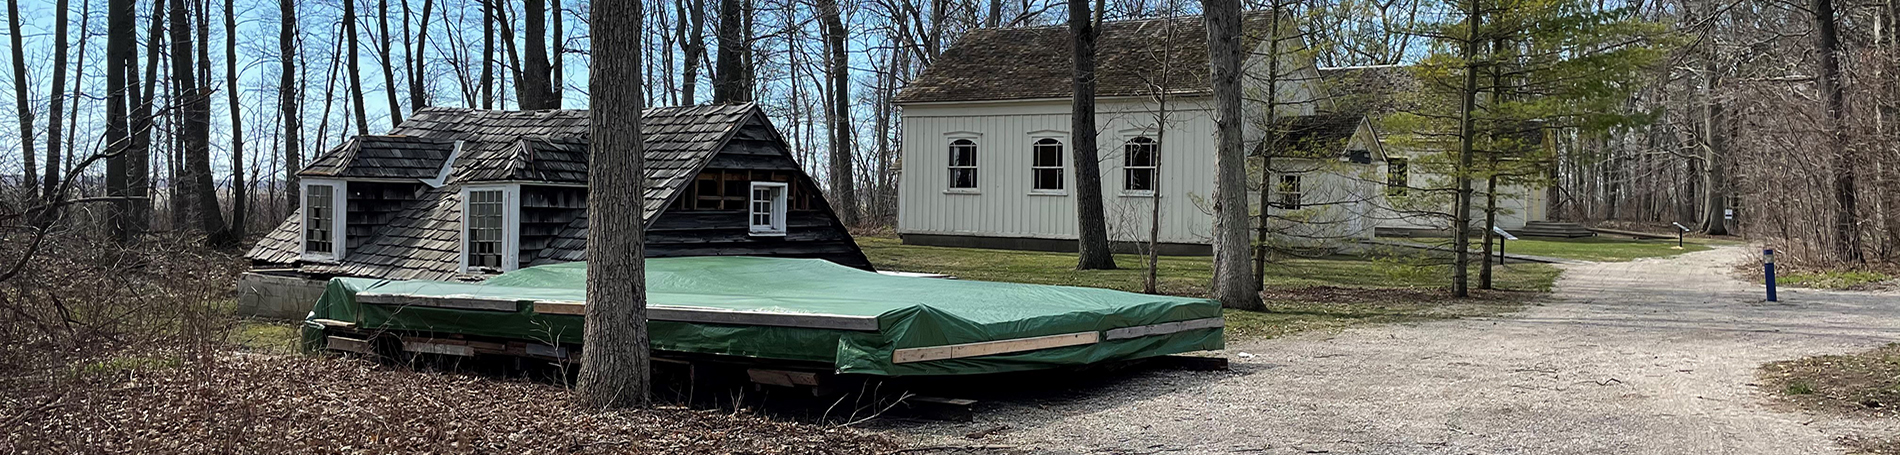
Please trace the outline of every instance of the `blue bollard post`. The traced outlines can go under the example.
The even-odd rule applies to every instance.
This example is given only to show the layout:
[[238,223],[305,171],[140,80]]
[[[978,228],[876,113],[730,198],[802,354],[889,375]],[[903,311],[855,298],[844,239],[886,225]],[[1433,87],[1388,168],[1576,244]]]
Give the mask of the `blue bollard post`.
[[1777,302],[1774,260],[1774,250],[1770,249],[1764,249],[1764,267],[1767,302]]

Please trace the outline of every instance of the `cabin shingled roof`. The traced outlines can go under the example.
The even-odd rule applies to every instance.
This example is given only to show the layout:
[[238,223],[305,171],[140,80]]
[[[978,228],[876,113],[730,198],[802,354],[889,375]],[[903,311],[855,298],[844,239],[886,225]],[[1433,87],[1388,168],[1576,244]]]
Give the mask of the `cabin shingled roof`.
[[[357,250],[346,251],[344,260],[337,264],[303,264],[305,272],[373,276],[396,279],[450,279],[459,274],[460,192],[462,185],[487,181],[582,184],[586,181],[588,114],[585,110],[502,111],[433,107],[419,110],[392,131],[391,135],[449,144],[463,140],[463,148],[444,187],[428,189],[420,199],[398,213],[381,233]],[[649,108],[642,115],[643,154],[646,163],[645,218],[651,220],[752,115],[764,115],[752,104]],[[255,262],[293,264],[300,255],[301,217],[300,210],[264,237],[246,256]],[[338,147],[312,163],[346,157],[347,147]],[[567,239],[579,225],[579,238],[584,238],[585,221],[578,221],[562,231]],[[433,178],[438,169],[421,178]]]
[[433,178],[440,171],[442,163],[448,158],[455,146],[453,142],[429,138],[387,135],[363,135],[351,139],[330,152],[320,156],[298,173],[299,176],[337,178]]
[[[1069,27],[1061,26],[977,29],[969,31],[941,54],[918,78],[902,89],[894,101],[898,103],[1061,98],[1072,97],[1073,65]],[[1211,91],[1205,23],[1199,15],[1173,18],[1108,21],[1102,24],[1096,48],[1097,96],[1151,96],[1157,84],[1164,83],[1170,93],[1206,93]],[[1270,12],[1250,12],[1243,16],[1243,49],[1251,49],[1263,39],[1272,25]]]

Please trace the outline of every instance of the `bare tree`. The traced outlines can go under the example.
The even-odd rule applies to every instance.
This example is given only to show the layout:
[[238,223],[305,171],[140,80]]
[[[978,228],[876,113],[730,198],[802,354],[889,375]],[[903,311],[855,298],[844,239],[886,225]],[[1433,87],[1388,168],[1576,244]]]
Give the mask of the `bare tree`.
[[683,0],[674,3],[678,16],[675,23],[675,36],[679,41],[683,57],[679,104],[691,105],[695,103],[699,66],[706,52],[704,36],[704,0]]
[[[63,112],[67,64],[68,34],[68,15],[69,5],[67,0],[57,0],[55,6],[55,43],[52,50],[54,54],[53,79],[51,93],[49,97],[47,150],[45,157],[42,188],[44,192],[41,198],[49,202],[54,200],[59,183],[61,144],[61,127],[60,122]],[[24,80],[16,79],[16,84],[20,86],[26,85]],[[22,150],[30,155],[30,148]],[[29,140],[22,144],[31,144]],[[15,41],[19,40],[16,32]]]
[[1072,119],[1072,150],[1075,173],[1076,212],[1078,217],[1078,270],[1103,270],[1116,268],[1108,238],[1104,203],[1102,198],[1100,164],[1095,113],[1095,48],[1099,33],[1099,16],[1092,16],[1089,0],[1069,0],[1069,26],[1072,37],[1073,76]]
[[18,0],[8,0],[10,37],[12,50],[12,67],[18,119],[20,130],[20,139],[22,156],[24,161],[22,186],[32,191],[38,183],[36,159],[36,153],[33,149],[34,137],[34,120],[28,93],[29,83],[26,76],[26,68],[21,21],[21,11]]
[[849,72],[847,31],[843,23],[841,11],[837,0],[817,0],[816,5],[823,28],[828,51],[826,74],[831,78],[831,99],[827,120],[829,130],[831,195],[834,200],[839,219],[846,226],[856,226],[859,222],[859,203],[857,199],[853,169],[853,135],[850,122]]
[[1241,107],[1241,11],[1239,0],[1205,0],[1204,5],[1212,83],[1215,97],[1217,148],[1215,154],[1214,227],[1213,231],[1214,269],[1211,295],[1226,307],[1253,310],[1264,309],[1260,296],[1260,282],[1254,278],[1249,268],[1251,250],[1247,236],[1250,220],[1247,209],[1246,152],[1241,129],[1245,123]]
[[349,95],[355,118],[357,129],[357,134],[363,135],[370,134],[367,125],[367,116],[360,73],[357,21],[355,0],[343,0],[342,31],[344,35],[346,46],[343,52],[347,63],[344,68],[349,83],[350,91]]
[[229,151],[232,168],[232,209],[228,235],[235,241],[242,240],[245,234],[248,197],[243,163],[244,145],[241,106],[238,95],[239,89],[236,46],[237,34],[234,0],[224,0],[224,16],[226,40],[225,44],[227,96],[232,146]]
[[719,0],[719,11],[717,35],[717,57],[713,82],[713,100],[714,104],[746,102],[752,100],[751,88],[747,86],[745,78],[748,71],[743,68],[747,65],[746,58],[750,37],[747,25],[751,19],[744,1],[738,0]]
[[295,57],[299,52],[297,43],[298,23],[295,9],[297,0],[279,0],[280,18],[279,48],[280,58],[279,104],[283,121],[282,146],[286,184],[287,206],[294,211],[301,205],[300,185],[297,173],[301,170],[302,96]]
[[184,194],[198,219],[199,226],[208,237],[208,243],[219,246],[234,245],[237,239],[230,238],[225,225],[212,176],[209,137],[209,89],[199,85],[196,63],[192,59],[194,43],[189,28],[191,19],[185,0],[171,0],[170,20],[172,43],[172,81],[181,97],[177,100],[182,123],[178,133],[185,163],[178,182],[185,190]]
[[645,406],[650,386],[650,358],[646,314],[643,235],[643,196],[645,185],[642,145],[641,2],[604,2],[593,5],[590,16],[593,57],[589,80],[619,82],[590,89],[589,228],[587,238],[588,262],[586,318],[578,398],[584,407],[601,408]]
[[393,67],[392,49],[394,39],[389,32],[389,15],[388,0],[378,0],[377,9],[378,39],[376,49],[379,65],[382,72],[385,86],[383,91],[386,97],[392,129],[402,122],[402,113],[395,81],[395,71]]
[[1840,47],[1834,8],[1832,0],[1813,0],[1809,9],[1814,19],[1818,69],[1818,84],[1826,115],[1827,146],[1834,161],[1833,188],[1837,209],[1834,222],[1835,252],[1839,260],[1850,262],[1864,262],[1858,215],[1855,168],[1860,164],[1854,161],[1852,150],[1847,146],[1843,136],[1844,112],[1839,59]]
[[128,151],[130,147],[129,114],[126,97],[130,88],[126,76],[137,71],[128,67],[129,62],[135,61],[135,7],[131,0],[109,0],[107,15],[108,23],[106,57],[107,83],[105,141],[107,157],[105,181],[107,196],[117,198],[108,211],[108,223],[115,239],[121,242],[129,242],[138,231],[133,222],[133,204],[126,199],[130,194],[128,187]]
[[564,13],[561,4],[561,0],[549,0],[551,5],[552,31],[551,41],[553,45],[550,81],[551,108],[557,109],[561,108],[563,100],[563,76],[565,69],[564,62],[565,46]]
[[554,109],[559,106],[554,101],[553,90],[551,86],[550,65],[547,54],[548,49],[546,27],[547,21],[546,0],[525,0],[523,19],[525,23],[525,54],[521,63],[523,73],[517,82],[520,87],[519,107],[524,110]]

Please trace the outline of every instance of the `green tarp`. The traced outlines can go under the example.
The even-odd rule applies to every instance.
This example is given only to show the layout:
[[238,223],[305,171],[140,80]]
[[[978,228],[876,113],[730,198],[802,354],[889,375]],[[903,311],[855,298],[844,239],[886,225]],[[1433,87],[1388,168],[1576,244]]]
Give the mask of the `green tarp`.
[[[647,262],[650,341],[656,350],[828,363],[839,373],[883,375],[949,375],[1028,370],[1223,348],[1222,328],[1205,326],[1222,315],[1219,304],[1213,300],[1139,294],[1101,289],[894,276],[862,271],[821,260],[747,257],[650,258]],[[586,263],[568,263],[533,267],[500,275],[480,283],[333,278],[311,317],[356,323],[360,329],[450,333],[553,343],[581,343],[582,316],[534,313],[533,302],[584,302]],[[899,350],[1088,333],[1097,333],[1100,341],[1079,345],[937,360],[898,363],[893,357]],[[663,309],[825,321],[856,321],[854,328],[695,322],[660,319]],[[514,301],[513,309],[458,309],[425,305],[358,302],[358,294],[416,299],[477,299]]]

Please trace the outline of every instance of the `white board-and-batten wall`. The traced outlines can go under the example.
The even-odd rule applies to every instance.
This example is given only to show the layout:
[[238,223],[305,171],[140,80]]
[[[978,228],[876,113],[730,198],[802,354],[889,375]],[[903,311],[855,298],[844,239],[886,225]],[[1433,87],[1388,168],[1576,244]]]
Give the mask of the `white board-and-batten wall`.
[[[1065,99],[986,102],[916,103],[903,106],[904,142],[900,179],[898,233],[1070,240],[1076,239],[1076,203],[1070,101]],[[1137,241],[1147,239],[1151,206],[1157,195],[1162,199],[1159,241],[1166,243],[1207,243],[1212,219],[1200,206],[1212,193],[1214,130],[1208,97],[1170,99],[1165,126],[1158,120],[1152,99],[1134,98],[1098,98],[1097,131],[1104,205],[1112,241]],[[1159,169],[1155,192],[1126,191],[1126,155],[1124,145],[1138,136],[1158,140]],[[1063,143],[1064,189],[1059,192],[1033,190],[1033,143],[1050,137]],[[950,188],[950,143],[960,139],[976,142],[977,186],[972,190]]]

